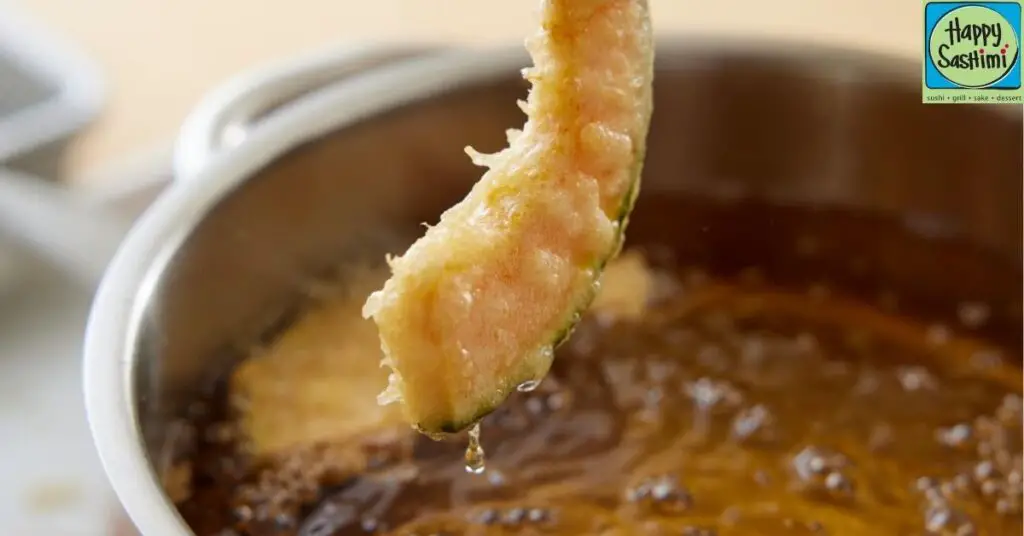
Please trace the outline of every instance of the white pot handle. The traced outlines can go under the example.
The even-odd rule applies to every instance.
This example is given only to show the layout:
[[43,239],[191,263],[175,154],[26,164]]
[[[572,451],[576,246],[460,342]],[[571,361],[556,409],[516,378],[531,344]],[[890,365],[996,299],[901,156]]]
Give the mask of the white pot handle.
[[347,47],[342,51],[333,49],[299,59],[292,59],[237,76],[208,94],[185,120],[179,134],[175,148],[173,162],[175,180],[188,180],[193,177],[221,152],[241,143],[259,123],[279,110],[316,91],[385,64],[435,52],[439,47],[401,45]]

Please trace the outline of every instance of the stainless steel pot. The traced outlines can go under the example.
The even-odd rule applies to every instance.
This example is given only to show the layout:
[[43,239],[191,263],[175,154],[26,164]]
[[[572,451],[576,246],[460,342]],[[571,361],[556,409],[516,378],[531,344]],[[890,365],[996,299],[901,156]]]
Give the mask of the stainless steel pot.
[[[202,385],[231,366],[235,349],[261,337],[306,290],[306,283],[329,266],[356,257],[379,256],[396,245],[388,240],[433,219],[466,192],[479,173],[461,151],[467,143],[487,151],[502,146],[504,129],[523,121],[513,101],[525,93],[517,71],[528,59],[515,49],[439,52],[394,59],[353,75],[350,56],[327,55],[235,83],[203,105],[184,130],[176,162],[182,179],[153,206],[127,238],[102,283],[88,328],[85,359],[85,393],[92,429],[105,467],[127,512],[145,536],[182,536],[190,533],[163,492],[158,474],[175,437],[176,423]],[[957,233],[1015,267],[1011,278],[985,277],[986,266],[960,267],[979,275],[951,285],[939,263],[898,256],[881,268],[888,279],[913,286],[944,286],[979,299],[1017,301],[999,321],[1019,331],[1021,236],[1021,107],[921,105],[918,65],[904,61],[776,42],[718,44],[713,40],[661,41],[657,60],[656,101],[644,187],[638,210],[665,192],[685,191],[725,199],[754,195],[780,203],[853,206],[901,215],[924,233]],[[708,247],[731,247],[726,238]],[[643,225],[629,236],[643,238]]]

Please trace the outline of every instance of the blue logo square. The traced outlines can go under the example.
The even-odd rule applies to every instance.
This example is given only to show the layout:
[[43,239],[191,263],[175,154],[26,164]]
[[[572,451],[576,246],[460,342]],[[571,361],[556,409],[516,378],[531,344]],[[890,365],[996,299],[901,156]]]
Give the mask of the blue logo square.
[[1021,88],[1021,2],[964,2],[929,2],[925,4],[924,23],[924,82],[928,89],[1013,90]]

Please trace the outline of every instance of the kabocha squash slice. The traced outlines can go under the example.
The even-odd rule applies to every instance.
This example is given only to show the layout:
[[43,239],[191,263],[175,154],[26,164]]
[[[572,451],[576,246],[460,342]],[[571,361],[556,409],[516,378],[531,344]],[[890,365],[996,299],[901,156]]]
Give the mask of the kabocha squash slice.
[[466,430],[504,401],[519,386],[543,379],[551,364],[554,347],[567,337],[592,299],[604,265],[618,254],[629,215],[638,192],[652,107],[653,41],[647,0],[544,0],[541,9],[541,28],[525,43],[535,65],[523,73],[532,86],[526,101],[519,104],[528,117],[523,129],[508,131],[508,147],[488,156],[466,148],[475,164],[488,169],[466,198],[454,206],[400,257],[389,259],[392,277],[367,299],[363,314],[377,323],[386,365],[392,369],[388,388],[378,397],[381,403],[401,402],[406,419],[418,430],[434,437]]

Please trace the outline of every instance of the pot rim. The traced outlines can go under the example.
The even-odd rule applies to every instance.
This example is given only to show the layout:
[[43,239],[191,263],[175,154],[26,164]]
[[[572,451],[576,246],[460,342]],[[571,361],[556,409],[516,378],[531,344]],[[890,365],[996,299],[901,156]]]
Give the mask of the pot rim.
[[[260,125],[238,146],[225,150],[191,180],[175,183],[143,214],[117,251],[97,291],[86,328],[83,380],[87,418],[100,459],[117,497],[140,532],[146,536],[189,536],[193,534],[168,497],[142,443],[135,409],[137,401],[133,390],[135,367],[135,345],[145,305],[152,296],[171,257],[213,206],[262,168],[300,144],[394,108],[446,92],[452,88],[494,79],[507,78],[512,70],[528,65],[529,59],[521,45],[453,50],[387,65],[306,96]],[[738,40],[724,35],[658,39],[658,56],[698,57],[733,52],[744,56],[789,59],[826,74],[840,77],[864,69],[883,79],[916,86],[921,66],[904,58],[810,43],[763,39]]]

